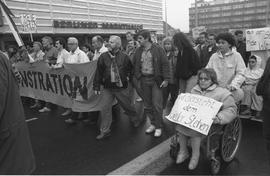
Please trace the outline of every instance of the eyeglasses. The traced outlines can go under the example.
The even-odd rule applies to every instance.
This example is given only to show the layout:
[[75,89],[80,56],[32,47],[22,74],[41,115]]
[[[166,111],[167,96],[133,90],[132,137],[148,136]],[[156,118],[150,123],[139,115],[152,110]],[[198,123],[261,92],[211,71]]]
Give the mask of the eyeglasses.
[[202,78],[204,77],[200,77],[199,80],[200,81],[209,81],[210,79],[206,77]]
[[256,61],[249,61],[249,63],[256,63]]

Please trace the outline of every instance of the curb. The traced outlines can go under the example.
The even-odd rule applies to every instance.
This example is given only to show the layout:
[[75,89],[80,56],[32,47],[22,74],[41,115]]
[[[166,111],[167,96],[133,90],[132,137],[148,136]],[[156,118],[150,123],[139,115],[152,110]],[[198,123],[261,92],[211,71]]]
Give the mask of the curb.
[[166,168],[173,163],[173,161],[170,157],[170,142],[172,137],[171,137],[160,144],[149,150],[144,153],[133,160],[125,164],[119,168],[107,174],[108,175],[153,175],[158,174]]

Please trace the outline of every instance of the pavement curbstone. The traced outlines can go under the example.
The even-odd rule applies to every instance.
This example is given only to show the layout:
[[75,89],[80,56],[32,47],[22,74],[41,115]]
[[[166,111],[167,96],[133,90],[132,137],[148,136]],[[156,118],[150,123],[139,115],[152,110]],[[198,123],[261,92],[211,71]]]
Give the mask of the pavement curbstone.
[[153,148],[147,151],[133,160],[125,164],[119,168],[107,174],[110,175],[149,175],[158,174],[168,167],[170,165],[173,163],[173,160],[171,159],[169,154],[170,150],[170,145],[171,137],[160,144]]

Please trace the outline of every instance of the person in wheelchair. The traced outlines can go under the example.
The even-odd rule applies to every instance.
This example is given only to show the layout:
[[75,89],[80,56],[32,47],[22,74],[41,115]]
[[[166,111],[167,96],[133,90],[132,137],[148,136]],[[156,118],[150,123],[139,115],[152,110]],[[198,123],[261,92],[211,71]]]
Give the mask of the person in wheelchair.
[[251,115],[255,117],[255,118],[259,118],[259,114],[262,109],[263,104],[263,100],[262,97],[257,95],[256,92],[257,83],[258,83],[264,71],[261,67],[261,63],[262,59],[258,56],[252,54],[249,58],[248,63],[248,67],[245,72],[245,81],[242,86],[245,95],[241,102],[241,106],[242,112],[240,111],[241,116],[242,115]]
[[[227,89],[223,88],[218,85],[217,76],[216,72],[211,68],[205,69],[205,68],[198,71],[198,81],[196,86],[192,89],[191,93],[200,95],[215,99],[215,100],[223,103],[221,108],[217,115],[213,119],[213,123],[222,125],[227,124],[234,120],[237,116],[237,107],[234,99],[231,92]],[[188,168],[191,170],[195,169],[198,163],[200,154],[200,147],[201,141],[205,136],[193,130],[181,125],[176,125],[176,130],[179,136],[179,140],[180,148],[176,161],[177,164],[184,162],[189,156],[187,145],[188,139],[189,137],[192,150],[192,153]]]

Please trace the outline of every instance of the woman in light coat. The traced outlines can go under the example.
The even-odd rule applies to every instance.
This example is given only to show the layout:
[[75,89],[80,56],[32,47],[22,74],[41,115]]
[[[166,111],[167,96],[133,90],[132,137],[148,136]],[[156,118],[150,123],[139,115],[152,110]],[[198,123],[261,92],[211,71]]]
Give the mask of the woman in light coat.
[[237,102],[241,100],[243,98],[244,94],[243,89],[242,91],[241,86],[245,80],[244,74],[245,74],[246,67],[243,59],[241,55],[237,52],[231,49],[235,46],[235,40],[232,34],[228,33],[220,33],[217,37],[217,39],[216,39],[218,43],[219,51],[215,53],[211,56],[206,68],[213,68],[217,75],[217,79],[220,87],[226,88],[232,92],[233,96]]
[[[222,107],[216,116],[213,120],[213,123],[222,125],[230,123],[232,120],[236,118],[237,114],[237,107],[234,99],[230,91],[226,89],[219,86],[218,85],[216,72],[212,69],[203,69],[198,72],[198,82],[196,86],[191,90],[191,93],[208,97],[216,100],[223,103]],[[176,163],[178,164],[184,162],[189,156],[187,145],[187,141],[190,137],[190,141],[192,150],[192,154],[188,168],[191,170],[195,169],[198,163],[200,154],[200,145],[201,141],[204,136],[201,134],[195,131],[181,125],[177,125],[176,130],[179,136],[180,150],[177,157]]]

